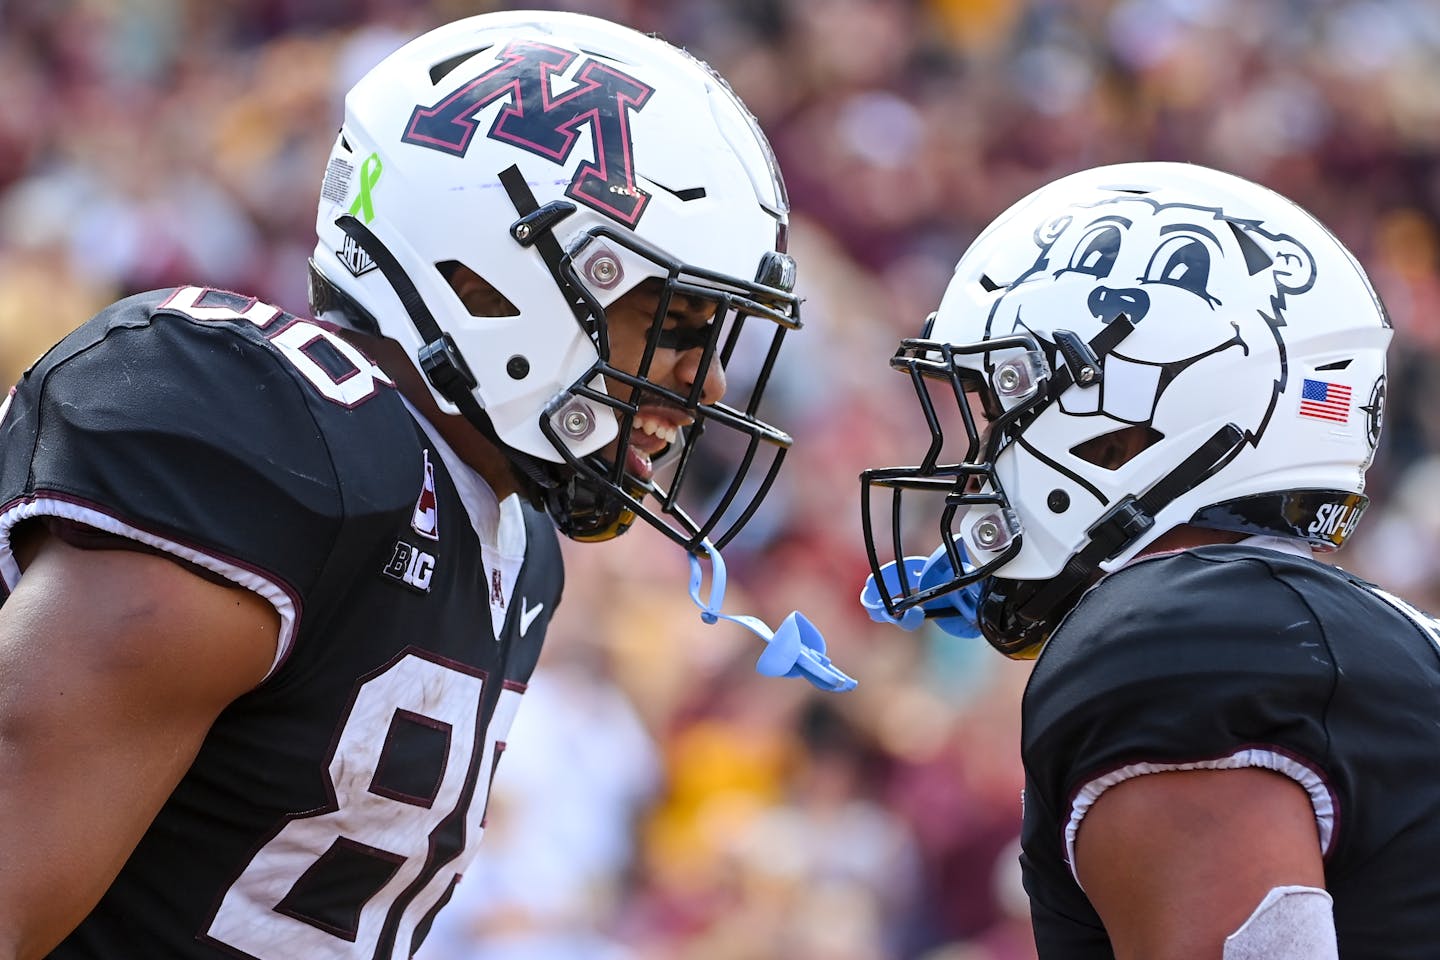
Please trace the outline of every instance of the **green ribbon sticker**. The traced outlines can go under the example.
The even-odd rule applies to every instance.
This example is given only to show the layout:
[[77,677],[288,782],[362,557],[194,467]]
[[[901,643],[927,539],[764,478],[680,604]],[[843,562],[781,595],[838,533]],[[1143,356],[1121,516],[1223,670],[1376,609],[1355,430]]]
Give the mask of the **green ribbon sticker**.
[[374,212],[371,191],[379,181],[382,171],[382,163],[377,153],[371,153],[365,160],[362,166],[360,176],[359,193],[349,209],[350,216],[360,216],[364,223],[368,224],[374,219]]

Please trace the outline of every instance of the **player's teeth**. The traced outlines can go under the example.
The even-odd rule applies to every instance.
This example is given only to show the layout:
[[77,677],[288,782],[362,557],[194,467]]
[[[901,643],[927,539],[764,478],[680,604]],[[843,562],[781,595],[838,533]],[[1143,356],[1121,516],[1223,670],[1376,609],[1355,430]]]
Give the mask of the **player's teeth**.
[[645,418],[636,418],[634,422],[634,429],[646,435],[656,437],[667,443],[675,443],[679,435],[679,427],[661,421]]

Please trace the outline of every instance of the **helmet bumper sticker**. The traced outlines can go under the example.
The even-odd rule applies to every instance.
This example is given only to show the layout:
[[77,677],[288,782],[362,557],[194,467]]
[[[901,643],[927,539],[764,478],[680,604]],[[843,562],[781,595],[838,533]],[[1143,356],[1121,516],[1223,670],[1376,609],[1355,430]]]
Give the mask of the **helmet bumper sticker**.
[[1299,417],[1339,424],[1348,424],[1352,403],[1352,391],[1349,385],[1331,381],[1307,377],[1303,379],[1297,412]]
[[327,164],[321,187],[321,198],[337,205],[343,203],[349,191],[349,186],[355,170],[354,165],[341,156],[332,156]]
[[[361,165],[358,190],[347,212],[369,224],[375,217],[373,190],[380,180],[383,165],[377,153],[372,152]],[[351,183],[355,180],[355,167],[342,157],[332,157],[327,167],[321,195],[339,205],[349,196]],[[345,233],[340,248],[333,251],[339,261],[351,275],[357,278],[376,269],[376,264],[351,235]]]
[[379,181],[383,168],[378,153],[372,152],[365,160],[361,168],[358,192],[348,211],[350,215],[360,218],[367,225],[373,221],[375,214],[373,202],[372,191]]

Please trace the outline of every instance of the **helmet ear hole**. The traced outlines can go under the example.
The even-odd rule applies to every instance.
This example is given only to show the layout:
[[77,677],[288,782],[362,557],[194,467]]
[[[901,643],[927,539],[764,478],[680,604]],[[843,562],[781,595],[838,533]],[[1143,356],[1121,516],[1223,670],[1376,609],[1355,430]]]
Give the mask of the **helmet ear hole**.
[[436,263],[436,268],[459,298],[471,316],[485,318],[517,317],[520,312],[496,287],[475,271],[455,260]]
[[1123,466],[1146,449],[1164,439],[1164,435],[1148,425],[1136,425],[1119,429],[1090,439],[1071,448],[1069,452],[1074,456],[1103,469],[1114,470]]

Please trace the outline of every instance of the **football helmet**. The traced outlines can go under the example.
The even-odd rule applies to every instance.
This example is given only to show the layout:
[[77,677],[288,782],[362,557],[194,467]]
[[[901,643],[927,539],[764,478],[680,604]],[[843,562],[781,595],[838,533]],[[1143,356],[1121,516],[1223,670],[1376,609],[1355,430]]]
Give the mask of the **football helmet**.
[[[1333,234],[1299,206],[1268,189],[1234,175],[1184,163],[1147,162],[1096,168],[1056,180],[1005,210],[969,247],[920,338],[904,340],[890,363],[915,385],[930,442],[917,466],[868,469],[861,475],[863,524],[876,590],[889,619],[956,616],[955,597],[970,592],[980,630],[994,646],[1011,656],[1032,657],[1098,572],[1115,570],[1172,527],[1186,525],[1297,538],[1323,551],[1338,548],[1352,533],[1366,505],[1364,477],[1380,435],[1390,323],[1361,265]],[[918,532],[930,560],[902,562]],[[936,513],[916,518],[915,501],[932,500]]]
[[[402,343],[443,411],[463,414],[506,454],[522,481],[568,536],[581,540],[608,540],[641,516],[694,552],[707,537],[721,547],[749,518],[775,477],[791,438],[759,417],[761,397],[785,333],[800,326],[792,260],[784,253],[789,202],[770,147],[754,119],[722,78],[695,57],[657,38],[579,14],[529,11],[484,14],[445,25],[412,41],[377,65],[351,89],[322,185],[311,274],[311,307],[317,316]],[[655,295],[654,317],[637,369],[612,362],[610,312],[616,301],[647,282]],[[656,350],[699,351],[693,390],[649,379]],[[669,449],[653,463],[630,443],[658,426],[644,411],[658,408]],[[666,315],[676,301],[704,304],[708,320],[698,329],[676,329]],[[723,402],[701,395],[712,364],[726,367],[732,395]],[[463,299],[449,280],[463,268],[478,278],[485,295]],[[681,487],[696,474],[704,493],[681,499]]]

